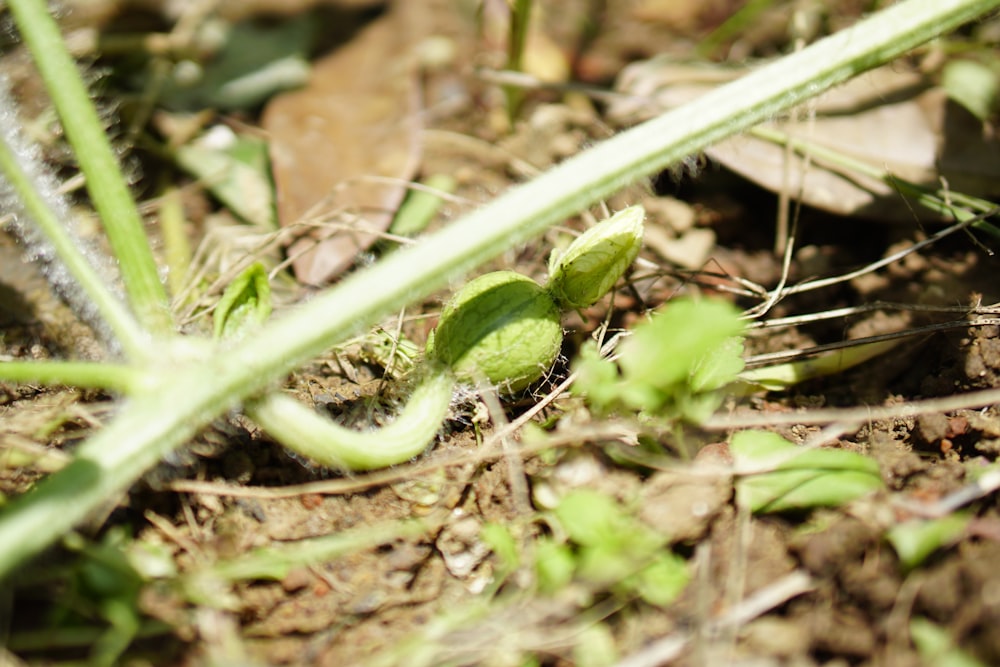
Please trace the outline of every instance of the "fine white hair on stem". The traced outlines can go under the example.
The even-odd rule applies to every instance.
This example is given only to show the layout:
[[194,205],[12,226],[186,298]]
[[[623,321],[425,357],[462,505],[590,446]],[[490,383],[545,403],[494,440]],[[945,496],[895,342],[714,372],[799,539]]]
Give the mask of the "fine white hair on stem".
[[[0,142],[43,203],[61,223],[65,237],[70,239],[77,252],[85,259],[94,273],[101,278],[109,292],[121,301],[117,269],[111,260],[96,244],[80,235],[77,222],[64,195],[59,190],[57,180],[43,161],[36,146],[27,141],[20,130],[21,123],[16,105],[11,96],[7,79],[0,76]],[[82,288],[51,242],[32,218],[21,195],[15,191],[8,177],[0,177],[0,205],[11,217],[7,228],[14,233],[26,249],[25,259],[40,265],[48,283],[82,321],[91,327],[102,341],[113,351],[117,351],[115,337],[106,324],[97,304]]]

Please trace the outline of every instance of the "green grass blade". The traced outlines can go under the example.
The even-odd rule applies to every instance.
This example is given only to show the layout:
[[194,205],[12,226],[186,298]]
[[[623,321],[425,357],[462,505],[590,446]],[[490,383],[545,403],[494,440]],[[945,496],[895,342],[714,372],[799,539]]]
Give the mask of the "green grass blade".
[[87,188],[93,203],[99,214],[120,267],[123,282],[131,304],[143,326],[155,334],[167,334],[173,330],[166,291],[159,277],[157,267],[138,211],[102,125],[77,68],[64,43],[58,26],[45,0],[10,0],[8,4],[25,43],[31,52],[86,180]]
[[[45,174],[39,173],[36,162],[15,127],[4,127],[0,141],[0,171],[3,181],[1,190],[6,210],[15,213],[15,227],[32,253],[40,255],[57,255],[46,259],[47,279],[74,308],[79,316],[92,326],[106,325],[108,330],[99,332],[114,339],[129,356],[139,354],[148,344],[148,337],[84,253],[82,247],[67,224],[70,212]],[[0,90],[0,109],[12,115],[11,103],[5,90]]]

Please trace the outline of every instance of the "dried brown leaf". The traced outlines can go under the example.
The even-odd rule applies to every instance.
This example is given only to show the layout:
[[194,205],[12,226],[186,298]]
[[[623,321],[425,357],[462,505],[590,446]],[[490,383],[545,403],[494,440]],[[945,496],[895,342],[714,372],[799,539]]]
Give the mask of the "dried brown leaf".
[[[995,195],[1000,177],[1000,144],[975,117],[946,99],[945,93],[923,74],[886,66],[865,74],[815,100],[815,117],[804,114],[802,118],[765,124],[792,137],[830,149],[911,182],[937,189],[945,181],[952,190],[975,196]],[[788,155],[784,148],[751,135],[740,135],[714,145],[707,153],[733,171],[774,192],[785,190],[810,205],[839,214],[912,220],[913,211],[901,204],[901,196],[885,182],[813,159],[808,163],[800,157]],[[619,80],[618,88],[634,97],[615,104],[608,114],[618,122],[632,122],[639,117],[652,115],[648,102],[654,100],[656,108],[673,107],[695,97],[727,79],[738,77],[741,71],[653,60],[625,70]]]
[[[321,221],[324,225],[310,226],[288,248],[297,278],[305,284],[324,284],[343,271],[387,228],[406,191],[403,182],[411,179],[420,157],[420,131],[412,46],[418,37],[412,22],[407,22],[407,3],[397,3],[396,7],[372,22],[347,44],[317,62],[308,87],[275,97],[266,107],[262,123],[270,138],[272,166],[276,187],[279,220],[282,226]],[[375,181],[371,177],[399,179],[399,184]]]

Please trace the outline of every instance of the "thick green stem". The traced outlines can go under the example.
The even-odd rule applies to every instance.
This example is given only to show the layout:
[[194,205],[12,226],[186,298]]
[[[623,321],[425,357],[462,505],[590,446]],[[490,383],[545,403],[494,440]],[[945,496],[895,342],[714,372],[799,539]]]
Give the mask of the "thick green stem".
[[359,432],[346,428],[319,414],[288,396],[275,392],[247,404],[246,413],[269,434],[290,449],[322,465],[343,470],[367,470],[404,463],[423,452],[433,440],[447,414],[455,382],[450,373],[443,371],[437,372],[426,371],[404,407],[391,424],[373,431]]
[[138,211],[99,118],[76,66],[64,43],[58,26],[45,0],[10,0],[7,4],[13,14],[22,38],[30,50],[70,142],[79,165],[86,178],[87,189],[102,221],[114,253],[119,262],[122,278],[132,306],[141,322],[154,335],[164,335],[174,331],[167,297]]
[[[259,393],[283,374],[336,343],[439,288],[449,280],[520,243],[632,181],[706,148],[711,142],[747,128],[866,69],[893,58],[936,35],[997,7],[1000,0],[906,0],[872,16],[866,21],[767,66],[660,117],[621,134],[556,167],[534,181],[516,189],[414,247],[401,250],[271,323],[233,348],[206,356],[203,362],[181,365],[162,377],[159,389],[130,399],[113,423],[79,447],[76,461],[43,482],[32,493],[13,501],[0,516],[0,578],[31,557],[124,489],[169,451],[185,442],[199,428],[249,396]],[[162,352],[165,359],[173,352],[168,345]]]

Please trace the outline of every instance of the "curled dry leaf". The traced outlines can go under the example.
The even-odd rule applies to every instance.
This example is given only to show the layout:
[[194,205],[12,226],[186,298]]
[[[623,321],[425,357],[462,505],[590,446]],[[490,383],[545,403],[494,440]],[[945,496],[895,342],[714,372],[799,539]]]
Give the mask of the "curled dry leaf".
[[[804,108],[802,118],[764,124],[794,138],[824,147],[888,172],[895,177],[933,188],[939,188],[943,179],[952,190],[975,196],[995,195],[1000,177],[1000,141],[984,132],[983,124],[967,111],[947,99],[945,92],[925,75],[888,66],[868,72],[816,99],[815,118],[809,118]],[[839,214],[911,220],[915,210],[900,205],[900,195],[882,181],[813,158],[808,165],[798,156],[789,156],[783,147],[745,133],[724,141],[707,150],[708,155],[739,174],[772,191],[786,190],[811,206]],[[631,123],[687,101],[725,81],[740,76],[744,71],[653,59],[625,68],[617,83],[618,90],[630,95],[611,107],[608,116],[618,123]]]
[[[350,41],[316,63],[309,86],[274,98],[265,109],[262,124],[269,135],[279,221],[283,227],[305,223],[287,249],[297,278],[304,284],[324,284],[350,266],[358,255],[386,230],[405,193],[405,182],[412,177],[420,156],[420,131],[412,45],[419,39],[419,22],[411,17],[410,3],[395,3],[392,9],[375,20]],[[400,180],[398,184],[372,178]]]

